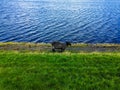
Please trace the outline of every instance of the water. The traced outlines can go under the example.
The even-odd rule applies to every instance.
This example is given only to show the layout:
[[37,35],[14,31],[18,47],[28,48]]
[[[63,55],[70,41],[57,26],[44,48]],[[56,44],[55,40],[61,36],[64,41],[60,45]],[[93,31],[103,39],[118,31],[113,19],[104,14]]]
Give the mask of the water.
[[0,0],[0,42],[12,42],[10,41],[19,42],[50,42],[58,40],[61,41],[69,41],[75,43],[120,43],[120,2],[116,0],[117,1],[113,0],[112,1],[108,0]]

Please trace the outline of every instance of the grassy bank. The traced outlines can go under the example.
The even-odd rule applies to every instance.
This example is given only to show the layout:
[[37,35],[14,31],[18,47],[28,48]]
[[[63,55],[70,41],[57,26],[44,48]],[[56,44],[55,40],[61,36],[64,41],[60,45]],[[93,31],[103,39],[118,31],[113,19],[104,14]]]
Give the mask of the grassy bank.
[[[45,44],[47,43],[23,43],[11,42],[8,42],[4,43],[0,43],[0,50],[14,51],[27,52],[27,51],[30,52],[51,52],[51,44],[49,43]],[[73,44],[72,42],[72,46],[69,47],[65,50],[68,52],[76,53],[87,52],[120,52],[120,44],[89,44],[77,43]]]
[[0,51],[0,90],[119,90],[120,88],[120,53],[71,53],[67,52],[61,53],[48,53],[28,52],[23,53],[16,51]]

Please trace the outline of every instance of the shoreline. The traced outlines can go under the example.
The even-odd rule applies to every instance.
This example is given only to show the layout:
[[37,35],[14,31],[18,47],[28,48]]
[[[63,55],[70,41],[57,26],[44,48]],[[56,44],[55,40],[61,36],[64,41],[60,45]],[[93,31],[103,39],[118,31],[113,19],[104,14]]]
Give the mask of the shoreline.
[[[95,90],[113,89],[120,88],[119,84],[120,82],[120,72],[119,74],[120,68],[120,45],[94,45],[80,44],[74,45],[74,44],[65,51],[66,52],[60,53],[52,53],[51,50],[51,46],[50,44],[40,43],[16,43],[11,42],[7,43],[0,43],[0,79],[1,77],[0,85],[0,90],[15,90],[13,89],[20,90],[18,89],[25,90],[31,90],[36,89],[41,90],[41,87],[43,90],[56,89],[68,90],[72,88],[75,89],[82,90],[97,89]],[[110,51],[112,52],[108,51],[109,50],[113,50],[111,49],[117,50],[116,52]],[[106,52],[102,50],[107,50],[107,51]]]
[[[40,52],[52,52],[51,49],[52,48],[50,43],[39,43],[23,42],[0,42],[0,50],[3,51],[1,50],[8,51],[25,51]],[[90,53],[91,52],[120,52],[120,44],[111,44],[105,43],[101,44],[101,43],[94,44],[78,43],[72,43],[72,46],[68,47],[65,51],[74,53],[86,52]]]

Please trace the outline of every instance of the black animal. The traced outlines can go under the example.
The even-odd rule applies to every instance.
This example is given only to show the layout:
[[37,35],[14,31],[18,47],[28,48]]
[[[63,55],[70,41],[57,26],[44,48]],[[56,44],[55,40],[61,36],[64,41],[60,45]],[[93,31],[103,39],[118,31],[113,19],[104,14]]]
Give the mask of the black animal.
[[62,52],[69,46],[71,46],[71,43],[69,42],[61,43],[63,42],[56,41],[51,43],[52,45],[52,51],[54,52],[58,51],[56,52]]

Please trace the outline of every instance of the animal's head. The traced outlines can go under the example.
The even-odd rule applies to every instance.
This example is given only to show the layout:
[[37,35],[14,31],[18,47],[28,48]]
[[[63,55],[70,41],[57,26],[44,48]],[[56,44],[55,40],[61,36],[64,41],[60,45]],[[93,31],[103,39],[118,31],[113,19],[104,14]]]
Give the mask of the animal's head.
[[52,47],[55,43],[56,42],[51,42]]
[[70,42],[66,42],[67,47],[68,46],[71,46],[71,43]]

